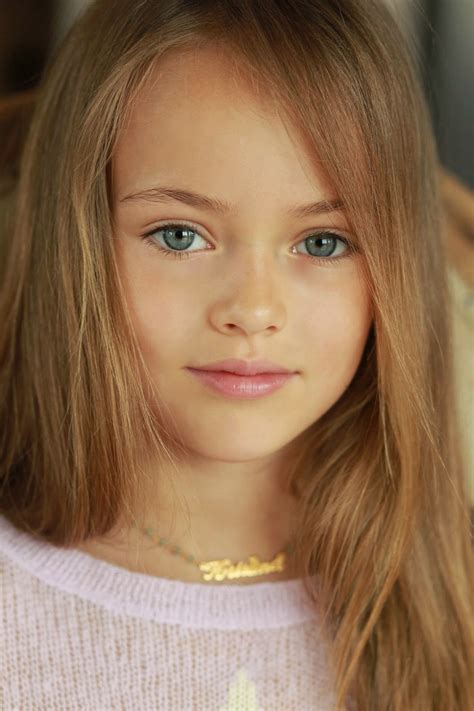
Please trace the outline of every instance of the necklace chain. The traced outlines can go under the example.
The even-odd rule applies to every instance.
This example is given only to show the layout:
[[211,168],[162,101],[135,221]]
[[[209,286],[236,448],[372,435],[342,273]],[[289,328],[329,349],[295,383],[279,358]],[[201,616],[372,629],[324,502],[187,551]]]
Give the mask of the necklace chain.
[[[261,561],[257,555],[250,555],[247,561],[239,561],[234,563],[228,558],[218,560],[198,561],[193,555],[186,552],[179,546],[172,543],[166,538],[159,536],[155,539],[153,528],[147,527],[140,530],[151,540],[159,546],[165,548],[168,552],[181,558],[198,568],[201,572],[203,580],[208,581],[214,580],[220,582],[224,580],[258,576],[275,572],[282,572],[285,568],[287,554],[291,554],[294,550],[294,545],[289,543],[269,561]],[[133,528],[139,528],[135,524],[131,524]]]

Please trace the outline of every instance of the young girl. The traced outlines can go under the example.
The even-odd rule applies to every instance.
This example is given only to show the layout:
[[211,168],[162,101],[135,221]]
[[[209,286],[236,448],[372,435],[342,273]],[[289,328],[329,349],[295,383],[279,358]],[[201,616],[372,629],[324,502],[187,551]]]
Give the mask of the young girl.
[[2,704],[5,709],[281,710],[464,711],[473,707],[473,602],[468,507],[453,404],[452,354],[439,211],[436,146],[412,55],[387,8],[378,0],[140,0],[97,0],[71,31],[46,74],[24,152],[1,294],[0,383]]

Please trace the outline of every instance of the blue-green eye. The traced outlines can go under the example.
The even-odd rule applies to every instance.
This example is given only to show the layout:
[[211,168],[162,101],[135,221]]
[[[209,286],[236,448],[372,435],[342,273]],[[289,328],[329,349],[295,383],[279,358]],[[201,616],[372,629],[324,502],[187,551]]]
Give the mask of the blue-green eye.
[[338,242],[344,245],[342,255],[338,254],[335,256],[338,258],[345,256],[350,247],[350,245],[347,239],[331,231],[322,231],[315,234],[311,234],[298,244],[304,244],[311,257],[325,259],[327,262],[329,258],[335,259],[334,255],[338,249]]
[[[144,235],[143,238],[147,244],[161,252],[166,256],[170,256],[176,258],[185,258],[190,255],[187,248],[194,244],[197,235],[204,243],[208,243],[204,238],[200,237],[199,232],[193,226],[186,224],[172,224],[170,223],[156,228]],[[164,246],[157,241],[160,237],[164,242]]]
[[163,233],[163,240],[170,249],[185,250],[195,242],[195,235],[198,233],[188,226],[174,225],[169,225],[155,231]]
[[[208,241],[203,238],[195,227],[189,224],[183,224],[169,223],[156,228],[142,236],[146,243],[166,256],[182,259],[201,249],[189,250],[188,248],[200,240],[205,244],[209,245]],[[353,244],[346,238],[332,231],[326,230],[322,230],[312,233],[297,244],[304,244],[310,258],[320,263],[332,263],[340,261],[345,258],[351,256],[356,250]],[[342,253],[337,253],[339,245],[342,245]],[[296,245],[290,249],[295,254]]]

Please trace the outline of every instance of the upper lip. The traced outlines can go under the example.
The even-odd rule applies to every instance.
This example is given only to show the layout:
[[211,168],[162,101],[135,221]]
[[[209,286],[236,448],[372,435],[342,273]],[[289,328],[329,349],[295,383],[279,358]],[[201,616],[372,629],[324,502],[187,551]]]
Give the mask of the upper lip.
[[237,374],[250,376],[263,373],[286,373],[295,372],[268,360],[259,360],[249,361],[238,359],[227,359],[193,367],[195,369],[210,371],[224,371]]

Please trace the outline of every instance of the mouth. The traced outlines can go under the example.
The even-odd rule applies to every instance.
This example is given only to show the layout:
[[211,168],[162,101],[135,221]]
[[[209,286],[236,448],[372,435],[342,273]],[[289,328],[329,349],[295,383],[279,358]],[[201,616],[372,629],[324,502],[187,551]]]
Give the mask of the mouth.
[[220,370],[215,370],[192,368],[186,369],[203,384],[209,388],[219,393],[228,397],[240,399],[251,399],[261,397],[269,394],[281,388],[291,379],[295,377],[296,373],[292,372],[265,372],[252,375],[242,375],[237,373]]
[[231,373],[242,376],[249,376],[275,374],[290,374],[294,372],[285,367],[271,361],[262,359],[251,361],[231,358],[225,360],[217,361],[203,365],[190,366],[195,370],[217,372],[224,372]]

